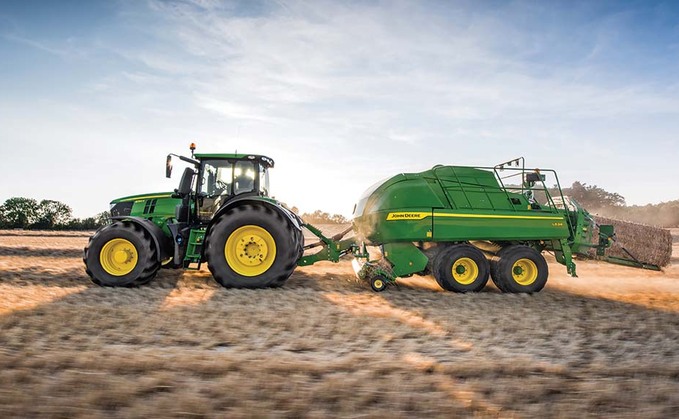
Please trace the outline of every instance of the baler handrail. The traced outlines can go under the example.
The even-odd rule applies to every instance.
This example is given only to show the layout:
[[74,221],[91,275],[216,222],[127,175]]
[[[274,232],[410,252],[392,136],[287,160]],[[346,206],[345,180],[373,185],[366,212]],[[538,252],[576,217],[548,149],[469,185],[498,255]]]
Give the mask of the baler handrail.
[[[562,202],[566,203],[565,202],[565,196],[563,195],[563,191],[561,187],[558,175],[555,170],[549,169],[544,170],[546,171],[553,172],[556,183],[556,186],[559,192]],[[571,236],[575,237],[576,233],[575,228],[570,217],[566,213],[565,217]],[[544,181],[542,181],[543,185],[545,188],[546,195],[554,209],[558,208],[557,207],[553,199],[549,193],[548,190],[544,184]],[[564,208],[566,212],[568,211]]]
[[[463,195],[467,201],[469,208],[473,208],[471,202],[468,197],[463,185],[458,176],[454,166],[450,166],[457,182],[460,186],[460,189],[463,194]],[[451,204],[453,203],[452,201]]]

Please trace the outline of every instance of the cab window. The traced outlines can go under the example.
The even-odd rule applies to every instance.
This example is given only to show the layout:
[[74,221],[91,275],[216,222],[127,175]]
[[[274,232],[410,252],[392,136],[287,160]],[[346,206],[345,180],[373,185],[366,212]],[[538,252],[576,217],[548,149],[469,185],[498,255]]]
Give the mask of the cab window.
[[253,163],[249,161],[237,161],[234,166],[233,183],[234,194],[238,194],[253,191],[255,186],[255,168]]

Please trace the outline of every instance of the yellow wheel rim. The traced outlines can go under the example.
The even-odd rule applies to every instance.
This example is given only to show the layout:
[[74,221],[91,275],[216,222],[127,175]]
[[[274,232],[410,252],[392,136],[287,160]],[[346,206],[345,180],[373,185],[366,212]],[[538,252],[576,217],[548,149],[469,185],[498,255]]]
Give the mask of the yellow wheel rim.
[[263,274],[273,265],[276,255],[276,245],[274,240],[270,233],[262,227],[254,225],[247,225],[239,228],[232,232],[228,238],[225,245],[225,254],[226,260],[231,269],[242,276],[253,277]]
[[478,266],[475,261],[470,258],[465,258],[458,259],[453,263],[452,270],[452,275],[454,280],[459,283],[463,285],[468,285],[472,283],[477,279],[479,274],[479,270]]
[[512,277],[515,282],[523,286],[530,285],[535,282],[538,276],[538,269],[536,264],[530,259],[522,258],[515,262],[512,268]]
[[378,279],[374,281],[373,284],[375,288],[379,289],[383,287],[383,281],[379,279]]
[[128,240],[120,238],[116,238],[107,242],[102,248],[100,252],[100,263],[105,272],[113,276],[123,276],[129,274],[137,266],[138,258],[138,252],[134,245]]

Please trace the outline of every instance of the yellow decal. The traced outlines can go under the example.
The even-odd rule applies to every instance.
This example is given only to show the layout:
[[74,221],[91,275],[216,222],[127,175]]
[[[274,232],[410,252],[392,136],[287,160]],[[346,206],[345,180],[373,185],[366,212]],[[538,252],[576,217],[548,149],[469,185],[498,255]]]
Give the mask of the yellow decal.
[[388,213],[386,220],[390,221],[391,220],[420,220],[424,218],[429,217],[432,213],[424,212],[397,212],[393,213]]
[[[475,218],[498,219],[515,219],[538,220],[555,220],[564,221],[563,217],[559,216],[539,216],[527,215],[523,216],[519,215],[502,215],[480,214],[445,213],[435,213],[433,217]],[[432,214],[428,212],[393,212],[388,214],[386,220],[388,221],[401,220],[420,220],[432,216]]]
[[563,220],[563,217],[555,216],[525,216],[503,215],[474,214],[467,214],[445,213],[438,213],[433,216],[438,217],[446,217],[469,218],[482,218],[505,219],[511,219],[548,220]]

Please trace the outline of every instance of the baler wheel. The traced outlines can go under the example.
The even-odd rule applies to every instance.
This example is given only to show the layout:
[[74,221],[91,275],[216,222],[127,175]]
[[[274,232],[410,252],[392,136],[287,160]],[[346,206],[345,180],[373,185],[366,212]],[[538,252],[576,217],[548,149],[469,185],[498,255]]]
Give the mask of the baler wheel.
[[491,260],[491,275],[494,283],[501,291],[509,293],[530,293],[539,292],[546,284],[548,277],[548,266],[544,258],[541,253],[531,247],[523,245],[513,245],[502,249],[497,256]]
[[439,253],[434,260],[433,271],[435,277],[439,285],[445,290],[463,293],[468,292],[477,292],[483,289],[488,281],[489,273],[489,266],[488,261],[481,251],[471,245],[465,244],[457,244],[449,247]]
[[206,256],[209,268],[215,280],[225,287],[244,288],[280,287],[294,271],[300,252],[300,242],[299,235],[289,221],[277,211],[266,206],[246,204],[232,208],[220,216],[208,233],[206,239]]
[[387,285],[387,280],[384,276],[380,275],[376,275],[371,278],[370,279],[370,284],[372,289],[376,292],[380,292],[386,289]]
[[134,223],[123,221],[118,221],[99,230],[91,237],[87,246],[84,250],[83,260],[86,266],[86,271],[94,283],[101,286],[122,286],[126,287],[146,284],[154,278],[160,266],[152,239],[143,229]]

